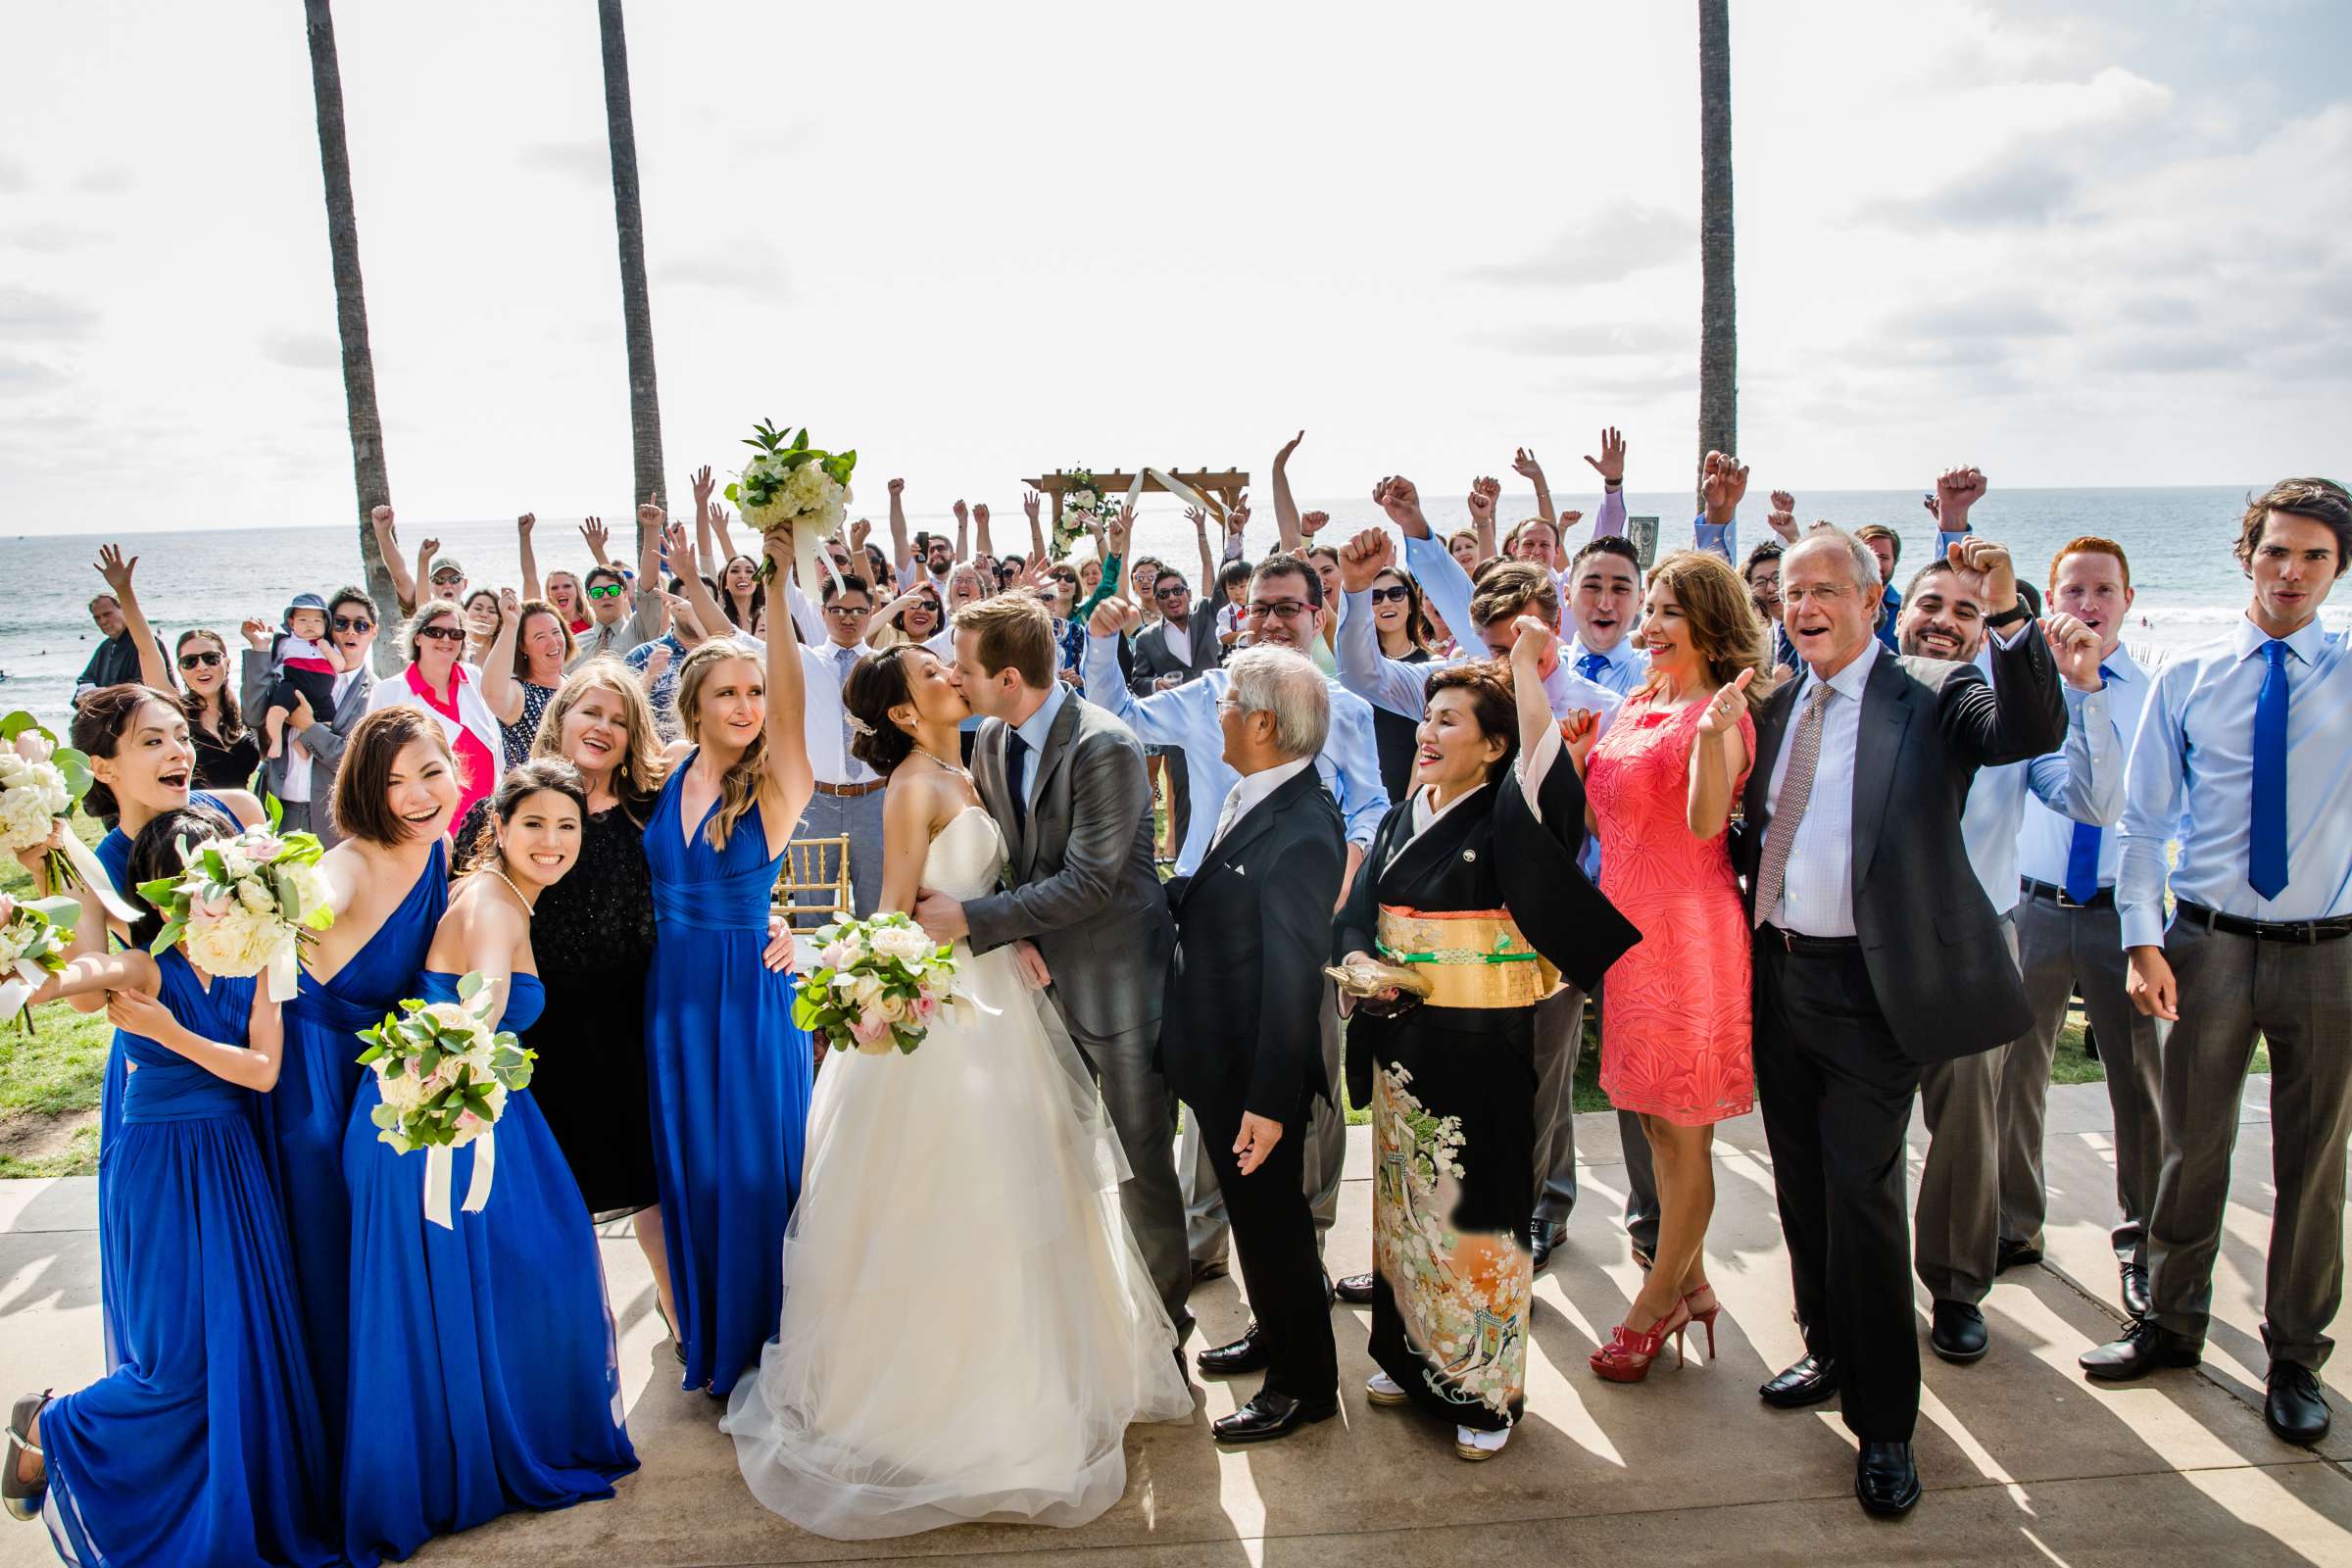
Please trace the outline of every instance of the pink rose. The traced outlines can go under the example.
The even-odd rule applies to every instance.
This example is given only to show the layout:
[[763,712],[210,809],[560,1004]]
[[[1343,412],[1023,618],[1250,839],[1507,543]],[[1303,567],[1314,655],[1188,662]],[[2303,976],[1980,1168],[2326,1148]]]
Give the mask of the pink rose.
[[14,918],[17,906],[13,898],[5,893],[0,893],[0,926],[5,926]]
[[849,951],[845,945],[837,942],[824,946],[817,954],[817,961],[820,967],[838,970],[848,962],[850,956]]
[[890,1021],[879,1014],[875,1013],[861,1016],[852,1021],[850,1027],[854,1038],[861,1045],[870,1045],[877,1042],[891,1031]]
[[234,906],[234,900],[226,894],[207,891],[195,895],[192,901],[194,911],[208,918],[216,919],[225,916]]
[[911,1009],[914,1021],[926,1025],[934,1021],[940,1007],[937,998],[927,993],[915,999],[911,1005]]
[[284,850],[283,841],[274,837],[266,836],[249,841],[247,848],[248,857],[258,864],[266,864],[274,860]]

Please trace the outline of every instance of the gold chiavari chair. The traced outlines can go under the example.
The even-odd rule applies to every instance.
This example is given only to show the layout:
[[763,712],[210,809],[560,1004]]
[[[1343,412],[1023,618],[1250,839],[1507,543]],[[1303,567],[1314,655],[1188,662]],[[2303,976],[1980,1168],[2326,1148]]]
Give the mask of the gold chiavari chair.
[[846,836],[791,840],[772,900],[795,932],[813,931],[836,918],[849,916],[854,906],[850,868],[850,840]]

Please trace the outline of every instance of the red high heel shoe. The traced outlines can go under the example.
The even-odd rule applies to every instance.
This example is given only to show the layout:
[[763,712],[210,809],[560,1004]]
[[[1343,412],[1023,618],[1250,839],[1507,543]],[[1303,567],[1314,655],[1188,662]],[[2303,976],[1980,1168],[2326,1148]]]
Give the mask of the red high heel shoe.
[[1692,1318],[1685,1301],[1678,1301],[1674,1308],[1646,1331],[1634,1331],[1622,1323],[1614,1328],[1609,1343],[1597,1348],[1589,1359],[1592,1370],[1605,1380],[1622,1383],[1642,1382],[1670,1335],[1677,1346],[1679,1367],[1684,1361],[1684,1336]]
[[[1682,1303],[1689,1320],[1703,1325],[1706,1332],[1708,1363],[1712,1363],[1716,1355],[1715,1323],[1721,1311],[1720,1302],[1714,1299],[1711,1284],[1703,1283],[1683,1297]],[[1702,1293],[1710,1298],[1710,1304],[1702,1308],[1694,1304]]]

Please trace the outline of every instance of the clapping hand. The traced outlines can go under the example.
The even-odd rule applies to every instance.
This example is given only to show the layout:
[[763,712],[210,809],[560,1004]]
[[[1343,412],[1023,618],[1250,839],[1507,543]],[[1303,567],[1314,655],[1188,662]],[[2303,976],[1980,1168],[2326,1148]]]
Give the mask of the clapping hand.
[[1745,693],[1755,678],[1755,669],[1741,668],[1734,680],[1721,686],[1707,705],[1695,728],[1701,736],[1712,737],[1736,731],[1739,718],[1746,709]]
[[1344,545],[1339,552],[1339,567],[1343,591],[1351,594],[1369,589],[1380,572],[1394,566],[1395,545],[1390,534],[1384,529],[1370,528],[1361,531]]
[[1585,460],[1601,477],[1606,486],[1622,485],[1625,467],[1626,443],[1618,427],[1608,426],[1600,433],[1601,454],[1598,459],[1587,454]]

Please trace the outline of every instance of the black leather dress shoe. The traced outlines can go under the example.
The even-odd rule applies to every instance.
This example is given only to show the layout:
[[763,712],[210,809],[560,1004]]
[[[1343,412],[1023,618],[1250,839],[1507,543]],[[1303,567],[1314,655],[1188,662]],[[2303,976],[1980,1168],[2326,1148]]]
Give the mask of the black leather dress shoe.
[[2266,1421],[2273,1433],[2285,1443],[2312,1447],[2328,1434],[2331,1414],[2313,1370],[2299,1363],[2275,1359],[2271,1364],[2267,1381]]
[[1839,1389],[1837,1360],[1808,1353],[1760,1387],[1758,1393],[1765,1402],[1779,1408],[1793,1409],[1817,1403],[1832,1397]]
[[1335,1283],[1334,1292],[1338,1300],[1353,1304],[1366,1305],[1372,1303],[1374,1289],[1374,1275],[1369,1273],[1340,1277]]
[[1196,1357],[1199,1369],[1203,1376],[1232,1376],[1265,1369],[1269,1360],[1269,1351],[1260,1326],[1253,1320],[1241,1339],[1228,1345],[1202,1350]]
[[1865,1442],[1860,1446],[1854,1490],[1858,1501],[1866,1512],[1883,1517],[1901,1517],[1919,1501],[1921,1488],[1909,1443]]
[[2164,1328],[2149,1319],[2132,1322],[2121,1339],[2081,1354],[2078,1362],[2088,1377],[2103,1381],[2130,1381],[2142,1378],[2161,1368],[2196,1366],[2201,1358],[2202,1343]]
[[1981,1359],[1989,1348],[1988,1331],[1981,1310],[1973,1304],[1939,1299],[1933,1304],[1930,1344],[1935,1353],[1943,1360],[1956,1364],[1967,1364]]
[[1530,1225],[1530,1239],[1533,1257],[1533,1272],[1540,1273],[1545,1269],[1559,1239],[1559,1228],[1556,1224],[1536,1219]]
[[1331,1418],[1340,1408],[1336,1396],[1313,1405],[1274,1391],[1262,1389],[1238,1410],[1211,1423],[1212,1438],[1220,1444],[1246,1444],[1279,1439],[1304,1426]]
[[2044,1255],[2039,1248],[2029,1242],[2002,1239],[1997,1243],[1995,1266],[1996,1274],[2015,1267],[2039,1263]]
[[2122,1303],[2129,1316],[2136,1320],[2146,1317],[2152,1309],[2149,1273],[2144,1265],[2126,1263],[2120,1266]]

